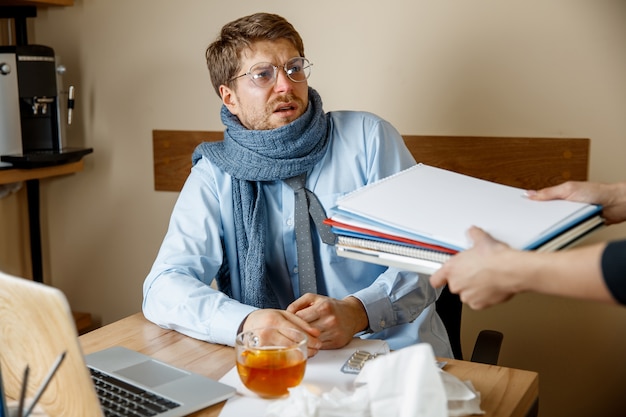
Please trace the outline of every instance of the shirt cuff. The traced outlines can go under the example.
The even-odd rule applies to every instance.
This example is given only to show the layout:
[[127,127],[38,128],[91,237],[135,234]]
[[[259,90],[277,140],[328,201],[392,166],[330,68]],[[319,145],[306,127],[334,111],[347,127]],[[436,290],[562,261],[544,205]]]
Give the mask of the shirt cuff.
[[211,327],[212,340],[216,343],[222,344],[230,346],[234,346],[235,340],[238,333],[241,322],[251,313],[258,309],[241,303],[231,302],[220,305],[219,314],[215,317],[211,318],[212,322]]
[[395,325],[396,319],[393,311],[393,307],[388,295],[384,289],[374,285],[359,291],[352,295],[362,303],[366,311],[368,317],[369,327],[367,331],[375,333]]

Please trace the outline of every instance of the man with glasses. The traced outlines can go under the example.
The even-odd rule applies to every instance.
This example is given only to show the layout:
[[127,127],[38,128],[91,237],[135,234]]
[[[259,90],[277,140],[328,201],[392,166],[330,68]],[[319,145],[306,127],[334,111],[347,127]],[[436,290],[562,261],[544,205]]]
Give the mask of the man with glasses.
[[[221,118],[226,127],[223,142],[200,144],[192,157],[194,165],[175,205],[166,237],[144,285],[144,316],[163,327],[173,329],[195,338],[233,346],[238,331],[270,326],[299,328],[309,334],[309,354],[346,345],[354,335],[385,339],[393,350],[418,342],[429,342],[438,356],[452,357],[446,331],[434,308],[439,293],[419,274],[338,257],[335,252],[332,233],[321,221],[339,196],[416,164],[399,134],[389,123],[370,113],[343,111],[324,113],[320,95],[307,84],[313,64],[305,57],[302,39],[290,23],[278,15],[261,13],[241,18],[225,25],[217,39],[207,48],[206,57],[213,85],[222,102]],[[217,289],[210,285],[215,278]]]

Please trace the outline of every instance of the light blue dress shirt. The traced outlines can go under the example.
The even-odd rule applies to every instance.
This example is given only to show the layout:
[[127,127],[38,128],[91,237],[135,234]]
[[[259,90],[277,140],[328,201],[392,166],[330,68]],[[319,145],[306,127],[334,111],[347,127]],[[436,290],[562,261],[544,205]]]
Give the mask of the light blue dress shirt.
[[[239,272],[236,265],[235,233],[233,215],[231,177],[203,157],[192,169],[173,210],[168,230],[153,266],[144,283],[143,312],[147,318],[162,327],[176,330],[194,338],[232,346],[240,323],[255,308],[236,301],[240,294]],[[430,342],[437,356],[452,357],[447,333],[435,310],[435,302],[440,292],[431,287],[427,276],[349,259],[337,256],[333,247],[323,243],[316,232],[312,241],[321,256],[315,270],[323,278],[318,280],[318,292],[337,299],[352,295],[362,302],[367,312],[370,328],[362,337],[383,338],[394,350],[419,342]],[[415,162],[396,129],[386,121],[370,113],[342,111],[329,113],[331,126],[329,147],[321,160],[308,174],[307,187],[315,193],[329,214],[337,198],[358,188],[412,166]],[[266,250],[267,270],[281,305],[285,307],[295,298],[299,298],[296,244],[294,225],[294,192],[283,180],[263,183],[268,216]],[[223,258],[221,242],[223,238],[230,265],[233,299],[210,286]]]

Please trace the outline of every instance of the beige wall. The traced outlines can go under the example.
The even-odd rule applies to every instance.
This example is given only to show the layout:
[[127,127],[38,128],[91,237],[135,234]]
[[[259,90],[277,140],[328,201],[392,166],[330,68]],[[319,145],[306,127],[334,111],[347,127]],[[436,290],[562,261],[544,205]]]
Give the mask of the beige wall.
[[[390,120],[404,134],[582,137],[592,138],[590,178],[601,182],[626,179],[626,4],[620,0],[514,0],[503,2],[487,0],[317,1],[309,2],[268,2],[265,10],[279,13],[290,19],[305,38],[307,56],[316,64],[310,82],[322,95],[326,110],[355,109],[372,111]],[[30,23],[31,41],[52,46],[68,68],[66,80],[77,87],[76,125],[70,129],[69,145],[94,147],[95,153],[86,157],[84,173],[42,182],[44,269],[47,281],[65,291],[74,309],[90,311],[106,324],[141,309],[141,285],[159,247],[177,194],[153,191],[151,129],[222,130],[218,114],[220,104],[211,87],[203,57],[205,47],[225,22],[259,10],[259,1],[76,0],[73,7],[44,10]],[[506,304],[481,312],[465,311],[464,344],[468,351],[479,328],[495,328],[505,333],[501,364],[540,372],[541,416],[623,416],[626,403],[623,392],[626,375],[623,354],[626,350],[626,309],[535,295],[522,295]],[[0,266],[11,273],[29,275],[28,258],[20,254],[28,247],[21,235],[26,227],[23,192],[0,201]],[[626,236],[626,226],[617,226],[597,234],[592,240]]]

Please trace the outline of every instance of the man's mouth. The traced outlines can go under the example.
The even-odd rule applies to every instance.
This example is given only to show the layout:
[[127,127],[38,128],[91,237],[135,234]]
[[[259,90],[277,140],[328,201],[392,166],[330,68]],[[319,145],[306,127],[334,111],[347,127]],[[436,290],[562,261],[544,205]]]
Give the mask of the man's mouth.
[[288,103],[283,105],[277,106],[274,112],[277,113],[282,112],[291,111],[295,110],[296,106],[292,104]]

